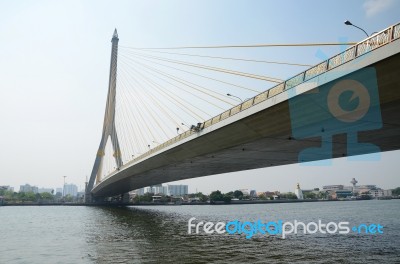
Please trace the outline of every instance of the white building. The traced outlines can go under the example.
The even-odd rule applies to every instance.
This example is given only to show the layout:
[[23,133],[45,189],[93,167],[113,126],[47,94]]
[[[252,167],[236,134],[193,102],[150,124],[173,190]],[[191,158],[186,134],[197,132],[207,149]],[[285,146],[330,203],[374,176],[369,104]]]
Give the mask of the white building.
[[73,197],[77,196],[78,191],[78,187],[74,184],[65,184],[64,187],[64,196],[65,196],[69,195]]
[[38,193],[38,187],[29,185],[30,184],[26,184],[24,185],[20,185],[20,189],[19,192],[29,192]]
[[152,193],[156,195],[161,195],[178,196],[182,196],[188,194],[188,185],[168,185],[164,186],[160,184],[143,188],[132,191],[137,195],[142,195],[146,193]]
[[168,195],[173,196],[182,196],[188,194],[188,185],[167,185],[167,191]]
[[250,194],[249,190],[247,189],[239,189],[239,192],[240,190],[243,194],[243,196],[249,196]]
[[168,190],[167,186],[165,186],[159,185],[161,186],[156,186],[154,189],[154,194],[162,194],[166,195],[168,194]]
[[160,194],[166,194],[166,190],[164,186],[161,185],[163,184],[157,184],[159,185],[155,185],[147,187],[145,192],[147,193]]
[[383,197],[391,197],[392,195],[392,190],[375,189],[373,190],[369,190],[369,194],[374,198]]
[[359,185],[361,186],[357,186],[354,188],[354,192],[361,194],[363,193],[370,192],[368,191],[379,189],[376,185]]
[[133,191],[132,190],[132,194],[139,195],[144,195],[145,191],[145,188],[139,188],[141,189],[137,189]]
[[301,189],[299,184],[298,182],[295,190],[295,194],[297,197],[297,199],[302,200],[304,199],[302,190]]

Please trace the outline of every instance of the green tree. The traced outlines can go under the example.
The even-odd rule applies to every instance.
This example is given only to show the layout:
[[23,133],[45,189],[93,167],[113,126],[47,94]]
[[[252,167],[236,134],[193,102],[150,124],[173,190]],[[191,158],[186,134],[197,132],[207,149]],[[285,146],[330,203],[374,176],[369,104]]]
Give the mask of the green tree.
[[230,203],[232,198],[232,196],[225,194],[224,193],[222,200],[226,203]]
[[15,193],[11,191],[5,191],[3,195],[5,200],[8,201],[16,201],[17,199],[17,193]]
[[203,202],[207,202],[209,199],[210,198],[206,195],[202,194],[200,197],[200,201]]
[[243,192],[239,190],[235,190],[233,193],[233,196],[236,198],[241,200],[243,197]]
[[202,192],[197,192],[195,197],[198,197],[199,198],[201,202],[205,202],[208,201],[208,196],[203,194]]
[[48,201],[53,201],[54,199],[54,197],[51,193],[45,192],[40,194],[41,198],[42,199]]
[[267,200],[268,198],[265,193],[263,193],[258,196],[260,200]]
[[64,195],[64,201],[68,202],[72,202],[73,201],[73,197],[69,194],[68,193],[65,197]]
[[36,194],[32,192],[26,192],[23,197],[24,197],[23,201],[32,201],[32,202],[37,200]]
[[226,195],[232,198],[234,197],[234,192],[231,191],[225,194]]
[[160,200],[160,202],[168,202],[170,198],[163,194],[162,193]]
[[317,196],[315,193],[311,192],[307,192],[304,194],[304,198],[309,199],[316,199],[316,195]]
[[287,199],[297,199],[297,196],[293,193],[289,192],[289,193],[280,194],[280,198]]
[[394,189],[392,191],[393,196],[394,195],[400,195],[400,187],[398,187]]
[[317,198],[322,199],[327,199],[328,195],[328,193],[324,191],[320,191],[317,195]]
[[134,198],[134,202],[151,202],[153,198],[152,199],[153,194],[151,193],[146,193],[143,195],[138,195]]
[[223,194],[218,190],[216,191],[211,192],[210,197],[209,195],[210,201],[223,201]]

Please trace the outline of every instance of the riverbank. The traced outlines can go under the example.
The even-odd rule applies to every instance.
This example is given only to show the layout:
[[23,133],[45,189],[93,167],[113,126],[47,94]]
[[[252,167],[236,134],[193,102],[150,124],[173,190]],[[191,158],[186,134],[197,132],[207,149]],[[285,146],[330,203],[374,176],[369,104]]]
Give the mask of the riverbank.
[[111,203],[110,202],[98,203],[87,204],[83,203],[5,203],[0,205],[1,206],[118,206],[116,207],[123,206],[177,206],[184,205],[182,206],[199,205],[229,205],[252,204],[270,204],[293,203],[301,203],[324,202],[332,202],[336,201],[343,202],[366,201],[364,200],[320,200],[316,199],[298,200],[292,199],[294,200],[233,200],[229,203],[221,202],[211,202],[213,203],[205,202],[195,202],[189,203],[185,202],[179,203],[171,203],[151,202],[129,203],[119,203],[115,202]]

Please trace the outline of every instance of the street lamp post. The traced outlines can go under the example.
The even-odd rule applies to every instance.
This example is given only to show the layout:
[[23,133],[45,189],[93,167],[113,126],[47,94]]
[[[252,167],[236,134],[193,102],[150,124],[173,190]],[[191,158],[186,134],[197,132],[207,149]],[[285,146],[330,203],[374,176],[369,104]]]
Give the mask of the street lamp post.
[[64,180],[63,189],[63,197],[65,197],[65,178],[68,176],[63,176]]
[[243,103],[243,101],[240,97],[233,95],[229,93],[227,93],[227,96],[234,97],[238,99]]
[[184,126],[185,126],[190,129],[190,127],[184,123],[180,123]]
[[343,23],[346,25],[354,26],[355,27],[363,31],[367,36],[368,38],[369,36],[365,30],[353,24],[348,20],[347,20]]

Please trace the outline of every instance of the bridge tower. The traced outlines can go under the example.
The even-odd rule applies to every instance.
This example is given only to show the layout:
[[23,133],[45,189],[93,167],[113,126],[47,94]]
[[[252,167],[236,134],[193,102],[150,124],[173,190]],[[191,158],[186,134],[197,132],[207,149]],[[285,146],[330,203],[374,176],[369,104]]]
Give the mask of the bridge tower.
[[87,183],[85,194],[85,202],[87,203],[92,201],[91,191],[93,188],[95,181],[98,182],[101,180],[102,164],[105,152],[105,147],[108,140],[110,137],[114,153],[113,155],[116,163],[116,167],[119,168],[123,165],[121,157],[121,153],[116,129],[115,124],[115,116],[116,94],[117,61],[118,49],[118,42],[119,40],[117,30],[115,29],[111,42],[112,42],[111,59],[110,65],[109,84],[103,127],[101,140],[88,184]]

